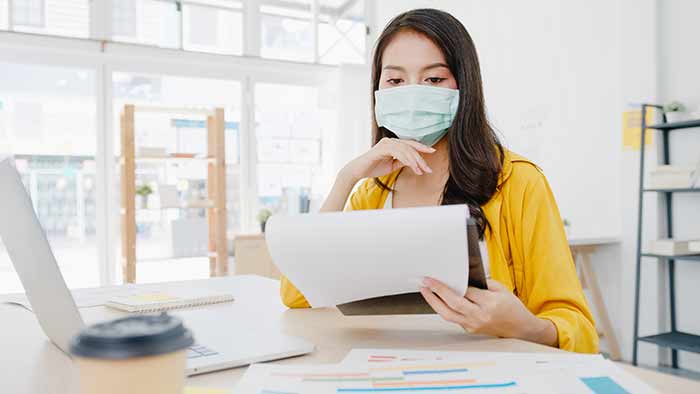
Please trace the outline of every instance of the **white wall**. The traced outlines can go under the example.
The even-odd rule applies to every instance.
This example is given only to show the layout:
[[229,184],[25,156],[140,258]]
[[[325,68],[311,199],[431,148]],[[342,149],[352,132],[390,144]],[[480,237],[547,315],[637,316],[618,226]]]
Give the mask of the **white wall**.
[[[600,249],[593,258],[597,275],[625,357],[630,360],[632,349],[639,151],[624,150],[621,145],[621,112],[643,102],[676,99],[700,106],[700,54],[692,50],[693,37],[700,37],[700,28],[692,19],[700,13],[700,3],[694,0],[663,2],[658,7],[657,0],[595,0],[522,2],[514,0],[496,2],[429,0],[384,0],[376,3],[376,19],[379,30],[396,14],[412,8],[433,7],[451,12],[465,24],[476,44],[480,57],[489,113],[508,146],[529,156],[543,166],[557,197],[562,214],[572,218],[575,232],[619,235],[621,244]],[[665,290],[657,279],[666,266],[645,260],[643,265],[641,334],[646,335],[660,331],[659,322],[664,315],[658,295]],[[692,284],[700,280],[700,266],[678,263],[678,300],[691,300],[693,295]],[[696,204],[692,215],[677,215],[677,235],[700,236],[697,196],[685,196],[677,206]],[[660,203],[655,196],[647,196],[644,210],[645,242],[658,236]],[[679,306],[680,328],[700,333],[700,318],[681,302]],[[689,145],[673,151],[686,159],[700,151],[690,140],[699,141],[697,132],[694,137],[682,136],[677,139]],[[640,364],[656,364],[659,352],[655,346],[641,344]],[[654,167],[658,158],[656,145],[646,148],[648,168]],[[684,354],[684,367],[699,369],[700,361]],[[607,219],[586,222],[584,216]],[[563,165],[569,166],[564,173],[557,170]],[[662,50],[657,54],[657,39]]]
[[569,2],[550,0],[533,2],[511,1],[490,2],[474,1],[414,1],[378,1],[377,21],[382,26],[399,12],[410,8],[433,7],[448,11],[463,22],[475,42],[481,63],[486,101],[491,121],[499,132],[506,147],[535,161],[545,172],[556,196],[563,216],[572,222],[572,234],[577,237],[616,236],[620,235],[619,190],[615,187],[619,182],[619,173],[609,171],[609,167],[618,165],[620,158],[620,139],[609,138],[619,129],[619,96],[616,71],[620,59],[617,55],[617,10],[605,1]]

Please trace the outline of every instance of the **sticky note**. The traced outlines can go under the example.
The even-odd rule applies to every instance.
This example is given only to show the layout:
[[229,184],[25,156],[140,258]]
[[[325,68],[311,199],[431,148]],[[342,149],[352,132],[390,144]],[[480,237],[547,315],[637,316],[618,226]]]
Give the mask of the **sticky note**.
[[[641,142],[641,110],[631,110],[623,112],[623,148],[631,150],[639,150]],[[654,134],[653,130],[647,130],[645,133],[645,146],[653,144],[653,138]],[[653,111],[649,110],[646,117],[646,124],[649,125],[653,123],[654,117]]]

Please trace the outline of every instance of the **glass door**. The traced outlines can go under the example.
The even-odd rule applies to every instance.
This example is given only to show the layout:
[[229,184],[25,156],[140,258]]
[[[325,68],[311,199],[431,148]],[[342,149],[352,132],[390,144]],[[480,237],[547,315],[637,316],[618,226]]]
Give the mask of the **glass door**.
[[[98,286],[100,281],[96,219],[97,215],[95,154],[97,145],[95,72],[91,69],[8,63],[0,63],[0,152],[14,154],[16,164],[31,198],[37,215],[46,233],[64,277],[70,288]],[[23,291],[5,248],[0,241],[0,292],[6,293]]]

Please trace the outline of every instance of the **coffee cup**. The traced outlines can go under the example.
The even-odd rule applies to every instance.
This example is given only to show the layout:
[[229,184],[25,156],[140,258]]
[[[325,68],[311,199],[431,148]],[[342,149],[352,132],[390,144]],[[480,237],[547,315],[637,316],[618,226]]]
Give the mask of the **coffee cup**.
[[187,349],[194,341],[191,332],[185,328],[179,318],[164,313],[157,315],[135,315],[93,325],[82,330],[71,342],[70,351],[79,368],[80,394],[182,394],[184,384]]

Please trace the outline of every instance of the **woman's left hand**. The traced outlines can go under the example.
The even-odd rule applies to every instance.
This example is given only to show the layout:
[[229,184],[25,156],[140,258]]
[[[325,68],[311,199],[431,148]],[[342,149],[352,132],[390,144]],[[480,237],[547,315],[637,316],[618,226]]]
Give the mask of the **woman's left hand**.
[[431,278],[424,278],[421,294],[430,305],[443,319],[457,324],[464,328],[467,332],[502,337],[517,338],[552,346],[557,346],[557,332],[553,323],[548,320],[538,318],[527,309],[524,305],[510,290],[500,283],[492,279],[487,280],[488,290],[484,290],[473,287],[469,287],[465,296],[459,295],[442,282]]

